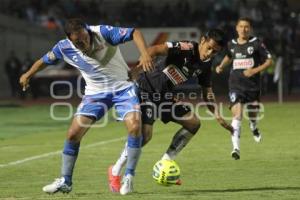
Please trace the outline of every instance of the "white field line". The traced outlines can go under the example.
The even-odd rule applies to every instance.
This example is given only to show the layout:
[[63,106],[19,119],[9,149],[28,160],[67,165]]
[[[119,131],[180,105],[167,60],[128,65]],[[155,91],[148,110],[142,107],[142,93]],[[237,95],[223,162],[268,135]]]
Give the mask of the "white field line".
[[[19,160],[11,162],[4,164],[0,164],[0,168],[8,167],[9,166],[18,165],[26,162],[43,158],[55,155],[61,154],[62,151],[61,150],[59,151],[55,151],[43,154],[42,154],[35,156],[29,157]],[[121,137],[119,138],[113,139],[99,142],[83,146],[81,149],[85,149],[97,146],[105,145],[111,143],[123,140],[126,137]]]

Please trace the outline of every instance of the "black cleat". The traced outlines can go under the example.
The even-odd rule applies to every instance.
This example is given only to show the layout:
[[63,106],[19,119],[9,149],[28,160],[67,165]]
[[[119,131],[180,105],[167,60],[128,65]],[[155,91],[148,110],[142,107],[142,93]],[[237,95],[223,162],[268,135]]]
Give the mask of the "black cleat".
[[238,149],[234,149],[231,154],[232,158],[236,159],[234,160],[239,160],[240,158],[240,151]]
[[254,140],[256,140],[254,141],[258,143],[261,142],[262,137],[260,133],[258,128],[256,128],[253,132],[252,130]]

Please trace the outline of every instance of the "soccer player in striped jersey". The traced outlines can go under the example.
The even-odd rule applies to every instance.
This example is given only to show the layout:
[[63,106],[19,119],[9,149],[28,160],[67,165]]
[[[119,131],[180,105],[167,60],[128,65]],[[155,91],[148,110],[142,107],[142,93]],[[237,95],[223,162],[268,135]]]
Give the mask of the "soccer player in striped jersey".
[[124,120],[128,134],[127,142],[128,160],[122,187],[120,191],[122,195],[132,192],[132,185],[136,167],[141,151],[141,138],[140,125],[141,121],[139,103],[134,83],[128,81],[128,67],[122,56],[118,45],[125,42],[133,40],[141,54],[139,66],[146,71],[152,69],[152,61],[146,49],[146,45],[143,36],[139,30],[132,28],[124,28],[105,25],[90,26],[86,24],[80,19],[75,18],[67,21],[65,25],[65,31],[67,38],[59,41],[48,53],[34,63],[30,70],[23,74],[20,79],[20,83],[24,90],[29,86],[29,82],[31,77],[46,66],[56,64],[59,60],[63,60],[80,71],[86,83],[85,94],[77,110],[67,134],[62,155],[62,160],[61,177],[57,179],[52,183],[43,187],[43,191],[47,193],[63,192],[68,194],[72,189],[72,179],[73,171],[78,154],[81,140],[92,124],[99,120],[105,114],[107,110],[114,106],[121,120]]

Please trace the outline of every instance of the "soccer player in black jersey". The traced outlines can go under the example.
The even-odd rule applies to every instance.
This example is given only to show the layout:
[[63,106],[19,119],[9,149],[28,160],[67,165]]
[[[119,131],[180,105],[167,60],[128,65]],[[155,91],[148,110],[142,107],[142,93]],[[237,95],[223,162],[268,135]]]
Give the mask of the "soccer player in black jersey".
[[[152,134],[153,124],[156,118],[160,118],[165,124],[171,121],[181,125],[182,127],[174,136],[170,145],[162,159],[174,159],[177,154],[181,151],[200,128],[200,121],[196,114],[192,112],[190,107],[181,102],[172,92],[179,85],[183,84],[188,80],[192,78],[197,78],[199,83],[202,87],[203,97],[204,101],[208,103],[207,107],[212,112],[219,123],[225,128],[231,132],[233,131],[232,127],[220,116],[219,110],[215,101],[211,80],[211,59],[216,53],[220,51],[225,44],[223,32],[217,29],[214,29],[207,32],[201,39],[199,44],[195,42],[186,41],[176,42],[168,42],[148,48],[148,52],[152,58],[157,58],[154,62],[155,69],[151,72],[144,72],[137,78],[137,82],[140,94],[141,101],[142,121],[143,145],[150,141]],[[111,191],[116,192],[120,189],[120,182],[121,168],[125,163],[127,155],[125,148],[117,162],[108,169],[109,179],[109,183]]]
[[241,124],[244,105],[248,110],[248,116],[250,120],[250,128],[253,134],[254,139],[256,142],[260,142],[262,137],[257,127],[257,117],[259,110],[260,86],[260,72],[264,70],[272,64],[271,54],[269,52],[262,41],[257,38],[250,35],[252,27],[251,26],[251,20],[247,18],[242,18],[237,21],[236,30],[238,34],[238,38],[229,42],[228,46],[227,53],[220,65],[216,69],[216,73],[221,73],[226,65],[232,64],[229,80],[229,88],[230,106],[233,118],[231,126],[235,129],[231,137],[233,146],[232,157],[237,160],[240,158],[240,144]]

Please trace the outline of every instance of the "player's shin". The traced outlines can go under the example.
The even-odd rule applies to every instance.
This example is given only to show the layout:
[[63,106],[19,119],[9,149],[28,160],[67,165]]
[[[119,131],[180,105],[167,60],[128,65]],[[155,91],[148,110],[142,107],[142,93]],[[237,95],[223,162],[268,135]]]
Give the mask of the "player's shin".
[[129,134],[128,136],[127,143],[127,161],[125,173],[125,176],[129,175],[129,174],[133,176],[135,175],[135,170],[141,153],[142,135],[136,137]]
[[250,123],[249,124],[250,128],[252,132],[256,130],[257,128],[257,118],[259,111],[259,107],[257,106],[248,106],[248,115]]
[[241,121],[236,119],[233,119],[231,124],[234,130],[232,135],[231,138],[233,146],[233,149],[235,149],[239,150],[240,148],[240,142],[241,126]]
[[80,143],[74,143],[70,141],[66,140],[65,142],[63,151],[62,156],[62,164],[61,173],[64,178],[67,185],[72,185],[72,177],[73,171],[77,158],[79,151]]
[[188,143],[195,134],[196,133],[192,133],[187,130],[183,128],[181,128],[181,129],[177,131],[175,135],[174,135],[171,143],[165,154],[163,155],[162,159],[173,160],[174,160],[177,155]]
[[251,121],[250,119],[250,124],[249,125],[252,132],[256,130],[257,128],[257,121],[252,119]]

